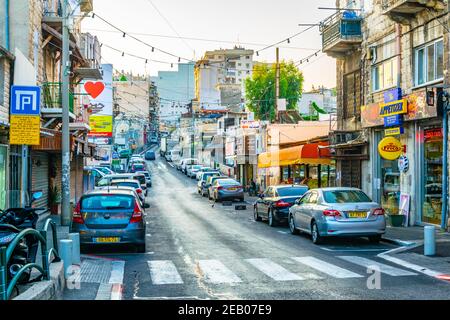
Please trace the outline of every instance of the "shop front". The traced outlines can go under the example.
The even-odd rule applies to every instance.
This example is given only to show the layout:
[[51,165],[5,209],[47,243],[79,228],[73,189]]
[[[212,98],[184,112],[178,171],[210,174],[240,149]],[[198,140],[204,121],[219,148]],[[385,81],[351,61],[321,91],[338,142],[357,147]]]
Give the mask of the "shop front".
[[328,148],[328,143],[324,142],[301,145],[279,150],[274,152],[266,152],[258,156],[258,167],[261,172],[270,177],[270,185],[279,184],[302,184],[307,185],[311,188],[330,187],[335,186],[336,178],[336,170],[335,161],[330,158],[330,152]]
[[370,176],[365,178],[371,181],[371,194],[373,199],[381,204],[389,216],[404,215],[404,226],[432,224],[440,226],[442,221],[442,174],[443,140],[442,119],[438,116],[440,107],[434,99],[429,99],[430,96],[437,96],[437,90],[420,90],[409,95],[402,97],[407,107],[402,115],[403,120],[398,129],[385,128],[385,121],[381,115],[385,103],[375,104],[363,107],[362,112],[362,126],[370,129],[371,143]]

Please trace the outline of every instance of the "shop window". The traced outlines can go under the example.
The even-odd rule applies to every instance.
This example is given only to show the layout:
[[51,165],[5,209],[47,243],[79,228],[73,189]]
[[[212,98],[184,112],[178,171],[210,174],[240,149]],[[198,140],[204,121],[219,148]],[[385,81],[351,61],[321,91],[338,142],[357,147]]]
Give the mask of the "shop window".
[[393,161],[382,159],[381,162],[382,184],[381,188],[382,196],[381,202],[382,206],[387,212],[389,214],[399,214],[400,186],[400,174],[397,161]]
[[441,215],[442,209],[442,172],[443,142],[443,136],[441,127],[436,129],[429,129],[424,131],[424,155],[425,159],[424,164],[425,168],[424,173],[425,173],[424,198],[422,212],[422,222],[440,225],[442,217]]
[[351,73],[344,76],[344,82],[343,93],[344,91],[343,100],[343,117],[346,118],[352,117],[356,115],[360,114],[361,100],[362,88],[362,84],[360,71],[356,71]]
[[443,41],[442,39],[415,49],[415,82],[416,86],[425,84],[431,82],[443,79],[443,70],[444,48]]

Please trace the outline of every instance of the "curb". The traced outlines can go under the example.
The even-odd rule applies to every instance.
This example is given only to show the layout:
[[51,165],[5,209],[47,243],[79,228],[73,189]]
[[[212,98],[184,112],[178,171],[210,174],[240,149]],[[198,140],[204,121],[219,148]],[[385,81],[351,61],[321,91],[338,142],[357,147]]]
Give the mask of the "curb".
[[58,262],[50,264],[50,280],[37,282],[24,292],[17,296],[13,300],[54,300],[60,300],[62,296],[65,286],[65,282],[63,262]]
[[414,240],[409,241],[399,240],[401,239],[390,238],[386,238],[382,237],[381,241],[384,242],[392,244],[401,246],[402,247],[410,247],[415,245],[419,242],[417,240],[413,241]]

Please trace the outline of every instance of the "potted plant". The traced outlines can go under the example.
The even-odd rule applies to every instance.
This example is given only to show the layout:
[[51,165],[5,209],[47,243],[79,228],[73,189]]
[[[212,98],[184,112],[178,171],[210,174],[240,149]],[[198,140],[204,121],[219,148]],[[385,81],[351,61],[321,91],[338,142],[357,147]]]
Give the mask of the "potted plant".
[[49,201],[50,211],[52,215],[58,215],[59,204],[61,203],[61,194],[57,186],[56,185],[52,187],[51,187],[49,191]]
[[398,205],[399,199],[396,193],[393,193],[389,195],[387,203],[387,213],[391,227],[402,227],[404,223],[405,215],[401,214],[399,211]]
[[405,216],[401,214],[388,214],[389,220],[390,223],[392,227],[402,227],[404,223],[404,220]]

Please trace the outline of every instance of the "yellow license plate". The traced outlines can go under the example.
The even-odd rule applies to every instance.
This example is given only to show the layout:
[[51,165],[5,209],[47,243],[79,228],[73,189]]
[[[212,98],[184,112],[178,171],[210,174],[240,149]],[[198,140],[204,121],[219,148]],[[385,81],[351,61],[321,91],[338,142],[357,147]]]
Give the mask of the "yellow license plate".
[[367,213],[365,212],[349,212],[348,215],[349,218],[365,218],[367,217]]
[[238,189],[236,188],[230,188],[227,190],[231,191],[235,191]]
[[102,237],[98,238],[94,238],[95,242],[100,243],[116,243],[120,242],[120,238],[118,237]]

